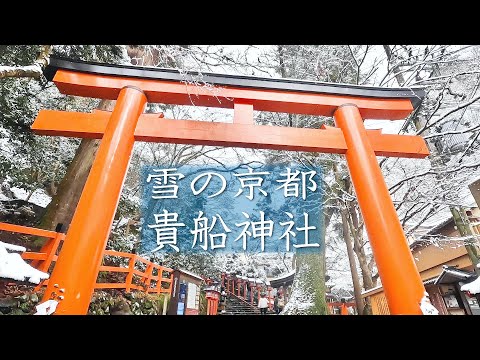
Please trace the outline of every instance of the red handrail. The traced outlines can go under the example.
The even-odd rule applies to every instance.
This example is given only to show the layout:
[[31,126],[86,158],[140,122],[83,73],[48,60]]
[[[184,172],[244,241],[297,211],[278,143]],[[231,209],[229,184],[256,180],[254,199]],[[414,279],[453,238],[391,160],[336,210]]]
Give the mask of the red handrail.
[[[164,293],[171,294],[172,289],[173,269],[161,266],[143,258],[135,254],[121,252],[110,250],[105,250],[104,255],[112,256],[129,259],[129,265],[127,268],[119,266],[100,266],[99,271],[110,272],[128,273],[124,283],[97,283],[94,289],[124,289],[129,293],[132,289],[157,294]],[[39,252],[24,252],[21,257],[26,260],[32,260],[30,265],[41,271],[48,272],[52,263],[56,262],[58,257],[57,252],[61,241],[65,240],[65,234],[46,230],[0,222],[0,231],[5,231],[43,237],[46,237],[48,240]],[[145,272],[136,268],[137,261],[146,265]],[[34,288],[38,290],[43,286],[48,285],[48,279],[43,281]],[[167,273],[166,278],[163,273]],[[135,280],[139,280],[137,285]],[[163,285],[168,283],[168,287]],[[152,275],[156,271],[156,275]]]

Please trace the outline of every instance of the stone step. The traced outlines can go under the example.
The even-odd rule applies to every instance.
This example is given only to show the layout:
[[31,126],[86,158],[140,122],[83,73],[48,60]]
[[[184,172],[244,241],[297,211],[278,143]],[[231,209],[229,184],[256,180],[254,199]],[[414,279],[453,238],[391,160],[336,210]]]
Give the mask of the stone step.
[[[260,315],[260,311],[255,304],[253,305],[248,302],[243,301],[235,296],[230,295],[227,299],[225,312],[218,314],[223,315]],[[268,314],[273,314],[273,312],[269,312]]]

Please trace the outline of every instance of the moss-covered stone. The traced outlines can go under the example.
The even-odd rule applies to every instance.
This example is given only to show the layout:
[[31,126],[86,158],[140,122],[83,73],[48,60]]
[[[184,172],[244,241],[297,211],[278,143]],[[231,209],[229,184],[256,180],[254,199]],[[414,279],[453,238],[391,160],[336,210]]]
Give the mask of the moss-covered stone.
[[[0,299],[0,313],[7,315],[21,315],[34,314],[36,311],[35,307],[39,302],[42,296],[44,291],[43,289],[38,292],[34,292],[33,286],[26,287],[22,286],[23,287],[12,287],[10,291],[14,290],[14,291],[17,296],[8,296]],[[22,295],[18,295],[19,292]]]
[[95,315],[162,315],[165,295],[167,298],[167,306],[168,304],[168,295],[162,294],[149,294],[139,291],[128,293],[117,291],[96,291],[92,297],[89,309],[88,314]]
[[22,303],[23,303],[29,300],[29,295],[27,294],[23,294],[20,296],[16,297],[16,299],[17,299]]
[[19,309],[20,309],[25,313],[30,313],[32,311],[33,305],[32,303],[25,302],[20,304]]
[[23,311],[19,308],[16,308],[12,310],[9,314],[10,315],[25,315],[25,312]]
[[37,294],[33,293],[30,296],[30,301],[35,304],[37,304],[39,302],[39,298]]
[[18,301],[15,298],[11,297],[6,297],[4,298],[0,298],[0,309],[5,308],[10,308],[16,306]]

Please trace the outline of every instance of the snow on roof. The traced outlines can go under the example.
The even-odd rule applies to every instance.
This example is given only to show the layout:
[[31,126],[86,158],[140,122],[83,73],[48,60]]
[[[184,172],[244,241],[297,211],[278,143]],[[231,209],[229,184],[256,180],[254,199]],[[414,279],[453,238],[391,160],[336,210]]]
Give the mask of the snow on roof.
[[480,293],[480,277],[471,282],[463,285],[462,285],[460,290],[463,291],[467,291],[471,293],[472,294],[476,294]]
[[425,233],[430,235],[436,231],[440,230],[454,220],[452,216],[449,217],[445,219],[441,222],[434,226]]
[[382,289],[383,287],[384,286],[381,285],[377,286],[373,288],[366,290],[362,290],[361,295],[367,295],[371,293],[375,293],[373,292],[378,291]]
[[291,276],[295,274],[296,270],[295,269],[287,273],[281,275],[275,278],[270,278],[268,279],[270,282],[280,280],[282,280]]
[[204,279],[200,276],[184,269],[178,269],[179,271],[183,273],[191,276],[196,278],[200,280],[202,280]]
[[428,280],[424,280],[423,283],[425,285],[430,285],[434,284],[437,279],[437,277],[433,277],[435,278],[432,278]]
[[434,283],[435,285],[442,284],[446,284],[454,282],[461,280],[466,281],[470,280],[475,274],[472,272],[461,270],[456,268],[443,265],[443,270]]

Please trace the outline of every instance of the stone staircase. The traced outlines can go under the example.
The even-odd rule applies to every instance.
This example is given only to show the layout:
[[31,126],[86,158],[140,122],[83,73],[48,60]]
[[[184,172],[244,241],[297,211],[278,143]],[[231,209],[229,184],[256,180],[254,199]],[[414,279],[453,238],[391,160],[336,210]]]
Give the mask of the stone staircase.
[[[225,312],[218,314],[221,315],[260,315],[260,311],[255,305],[253,306],[249,303],[246,302],[242,299],[230,293],[227,298],[226,307]],[[274,313],[269,311],[267,314]]]

